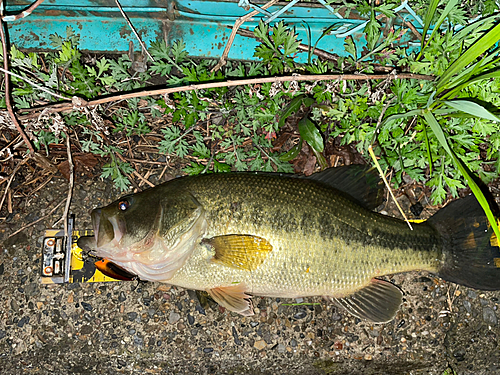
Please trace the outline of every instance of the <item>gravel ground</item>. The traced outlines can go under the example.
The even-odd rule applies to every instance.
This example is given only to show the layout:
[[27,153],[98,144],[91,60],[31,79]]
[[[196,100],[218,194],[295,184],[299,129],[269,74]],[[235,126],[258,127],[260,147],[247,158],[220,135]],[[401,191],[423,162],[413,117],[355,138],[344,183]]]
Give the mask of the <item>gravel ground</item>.
[[[391,280],[405,291],[404,304],[394,321],[380,325],[367,324],[318,298],[294,301],[266,298],[254,298],[257,314],[251,317],[242,317],[216,306],[204,309],[193,292],[157,283],[129,282],[42,286],[39,282],[41,239],[44,229],[53,225],[62,215],[62,207],[50,217],[10,238],[11,233],[46,214],[67,195],[67,181],[55,178],[49,184],[19,206],[16,213],[0,225],[0,366],[2,374],[296,374],[442,374],[449,366],[459,374],[500,374],[500,353],[497,348],[497,338],[500,333],[497,316],[500,293],[483,292],[448,283],[425,273],[410,273],[392,276]],[[90,209],[107,203],[121,195],[107,182],[80,179],[76,183],[71,210],[77,217],[77,229],[90,228]],[[309,302],[318,304],[307,306],[285,306],[291,302]]]

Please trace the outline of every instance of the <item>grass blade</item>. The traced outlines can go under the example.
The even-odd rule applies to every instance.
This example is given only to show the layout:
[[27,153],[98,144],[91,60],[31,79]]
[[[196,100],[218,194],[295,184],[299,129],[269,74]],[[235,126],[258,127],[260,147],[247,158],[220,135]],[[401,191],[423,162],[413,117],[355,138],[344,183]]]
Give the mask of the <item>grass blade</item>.
[[495,71],[482,74],[456,86],[440,98],[447,98],[455,96],[456,94],[467,86],[473,83],[481,80],[492,79],[500,78],[500,70]]
[[486,198],[472,176],[468,168],[461,159],[458,158],[454,151],[450,148],[445,135],[441,127],[432,113],[425,109],[422,114],[436,136],[441,145],[451,157],[462,175],[467,181],[468,184],[484,211],[494,231],[497,238],[500,238],[500,230]]
[[[430,36],[425,44],[422,48],[420,53],[422,53],[425,48],[430,42],[439,28],[446,18],[452,9],[455,8],[459,1],[460,0],[450,0],[452,1],[448,2],[443,12],[437,22],[434,26],[433,30]],[[425,38],[425,37],[427,30],[425,30],[422,36],[422,45],[423,45]],[[427,23],[427,18],[426,20],[426,25]],[[435,13],[435,8],[434,11]]]
[[410,230],[414,230],[410,223],[395,197],[389,184],[385,177],[380,165],[377,160],[375,155],[373,151],[372,145],[371,144],[368,148],[369,153],[378,171],[392,198],[397,207],[404,218],[410,229]]
[[445,101],[446,104],[451,107],[460,111],[470,114],[474,116],[489,120],[494,121],[500,122],[500,118],[499,118],[478,103],[469,100],[461,99],[456,100]]
[[476,59],[500,40],[500,23],[492,29],[478,40],[463,53],[443,74],[437,83],[438,92],[443,91],[447,86],[451,78],[465,67]]
[[424,50],[425,41],[427,34],[429,28],[436,11],[437,7],[439,4],[440,0],[431,0],[427,12],[425,16],[424,28],[423,29],[421,45],[421,50],[417,58],[417,60],[419,59],[422,54]]
[[431,155],[431,149],[430,144],[427,133],[426,125],[424,123],[423,125],[423,131],[425,139],[426,148],[427,152],[427,157],[429,161],[429,166],[430,172],[428,173],[432,174],[433,163]]
[[421,110],[417,109],[415,110],[411,110],[405,113],[398,114],[394,114],[387,117],[382,124],[382,126],[391,122],[392,121],[402,118],[410,117],[421,114]]

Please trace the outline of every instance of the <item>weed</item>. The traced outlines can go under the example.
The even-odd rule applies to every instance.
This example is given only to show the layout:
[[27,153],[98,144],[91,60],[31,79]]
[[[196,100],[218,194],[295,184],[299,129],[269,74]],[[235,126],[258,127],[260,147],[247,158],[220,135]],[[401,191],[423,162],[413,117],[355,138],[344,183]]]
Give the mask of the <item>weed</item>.
[[[312,57],[310,51],[308,63],[297,63],[299,41],[296,32],[281,21],[271,28],[261,23],[253,32],[260,42],[254,53],[260,62],[229,62],[223,71],[212,72],[213,60],[191,60],[182,41],[176,41],[168,48],[163,41],[154,42],[149,50],[155,61],[144,71],[136,71],[128,55],[115,58],[92,56],[84,61],[78,49],[78,36],[69,28],[64,36],[52,35],[51,42],[59,49],[53,53],[25,53],[11,47],[11,65],[14,72],[67,96],[79,95],[88,99],[115,92],[134,90],[158,81],[170,85],[305,72],[317,74],[354,72],[371,73],[380,65],[391,66],[400,71],[440,76],[436,81],[396,80],[352,82],[313,82],[263,83],[259,85],[180,92],[159,98],[134,99],[97,109],[93,113],[77,112],[62,115],[62,122],[78,132],[82,150],[110,159],[103,169],[102,176],[111,178],[124,191],[129,185],[127,175],[133,168],[117,155],[124,153],[123,138],[154,134],[158,153],[184,157],[187,174],[215,172],[257,170],[293,172],[292,164],[306,144],[323,168],[329,165],[324,155],[324,144],[335,139],[342,145],[354,144],[359,151],[365,154],[376,134],[374,149],[383,168],[391,168],[394,186],[402,185],[404,174],[431,187],[433,203],[442,203],[448,194],[455,196],[467,183],[479,194],[471,177],[476,171],[485,183],[498,176],[500,141],[498,115],[500,81],[498,49],[493,46],[499,38],[500,26],[495,26],[495,15],[483,18],[461,29],[454,26],[465,23],[466,12],[481,11],[488,15],[493,3],[488,1],[463,10],[453,6],[440,6],[439,1],[416,1],[415,5],[424,16],[426,30],[433,30],[423,42],[419,53],[409,53],[399,39],[408,29],[398,25],[382,37],[380,13],[391,19],[396,2],[386,2],[380,5],[360,0],[354,2],[347,12],[355,8],[369,20],[366,29],[367,48],[360,51],[349,37],[344,45],[350,56],[331,61]],[[54,101],[49,94],[13,77],[14,101],[17,109],[28,108],[39,102]],[[39,148],[58,142],[59,138],[47,126],[30,129]],[[294,138],[285,145],[275,146],[278,138],[285,131],[294,133]],[[386,116],[376,135],[377,118],[386,106]],[[321,37],[327,38],[328,28]]]

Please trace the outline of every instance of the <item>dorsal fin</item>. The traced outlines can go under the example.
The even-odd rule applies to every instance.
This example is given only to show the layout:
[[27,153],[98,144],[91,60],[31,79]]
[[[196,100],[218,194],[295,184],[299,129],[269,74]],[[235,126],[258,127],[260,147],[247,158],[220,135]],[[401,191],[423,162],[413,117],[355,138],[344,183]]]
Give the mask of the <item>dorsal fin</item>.
[[365,207],[372,210],[379,206],[383,201],[383,186],[380,178],[376,170],[366,165],[350,165],[341,167],[329,168],[305,178],[317,181],[336,189],[348,195]]

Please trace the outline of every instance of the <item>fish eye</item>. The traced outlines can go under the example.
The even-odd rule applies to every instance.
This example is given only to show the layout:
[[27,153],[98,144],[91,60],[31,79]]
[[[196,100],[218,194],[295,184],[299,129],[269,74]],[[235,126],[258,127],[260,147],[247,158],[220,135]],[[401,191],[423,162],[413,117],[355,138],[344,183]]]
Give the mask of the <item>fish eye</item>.
[[125,211],[129,208],[130,204],[128,201],[124,200],[119,202],[118,207],[120,211]]

